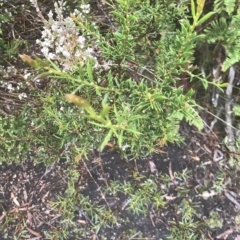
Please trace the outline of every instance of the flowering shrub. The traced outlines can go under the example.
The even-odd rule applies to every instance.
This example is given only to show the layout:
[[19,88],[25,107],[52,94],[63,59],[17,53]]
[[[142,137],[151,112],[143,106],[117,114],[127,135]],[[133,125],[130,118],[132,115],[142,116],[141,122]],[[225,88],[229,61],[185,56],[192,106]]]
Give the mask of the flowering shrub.
[[[55,96],[50,105],[45,103],[48,109],[45,113],[49,122],[54,125],[55,130],[65,144],[69,144],[76,135],[85,141],[78,144],[74,143],[75,149],[79,149],[87,155],[94,148],[102,150],[108,144],[116,145],[121,151],[137,158],[141,155],[147,155],[155,151],[159,145],[163,146],[169,142],[181,141],[178,131],[180,122],[185,118],[189,123],[194,125],[200,129],[203,128],[203,123],[196,110],[196,104],[193,98],[193,89],[184,95],[182,87],[176,88],[177,83],[183,75],[189,76],[189,66],[193,60],[194,48],[197,38],[194,28],[206,20],[212,13],[200,20],[204,4],[199,4],[196,10],[192,12],[194,20],[192,25],[185,15],[186,6],[182,4],[176,11],[176,4],[173,3],[164,7],[160,4],[154,6],[147,0],[145,5],[141,5],[141,1],[137,2],[129,1],[119,1],[119,4],[113,5],[110,12],[111,16],[107,17],[109,24],[109,32],[102,32],[93,26],[85,16],[89,11],[88,5],[83,5],[79,11],[75,10],[71,17],[64,17],[64,11],[65,5],[63,1],[55,3],[56,21],[51,10],[46,21],[43,17],[36,1],[32,0],[44,25],[44,29],[42,33],[42,40],[37,43],[42,46],[41,50],[48,62],[42,60],[38,58],[34,59],[25,55],[21,56],[23,60],[44,72],[44,76],[48,75],[57,79],[62,79],[58,86],[63,92],[66,85],[68,89],[67,100],[81,108],[80,119],[74,120],[73,114],[79,115],[76,111],[66,112],[68,108],[60,107],[54,101],[59,102],[62,95]],[[95,67],[98,63],[94,57],[92,48],[88,46],[88,42],[94,42],[104,67],[100,68]],[[181,22],[181,29],[176,28],[174,18],[184,18]],[[161,37],[156,37],[167,31],[171,32]],[[81,128],[81,132],[72,129]],[[74,23],[78,23],[79,31]],[[64,110],[60,113],[56,108]],[[154,28],[155,34],[150,33]],[[56,67],[57,62],[60,68]]]
[[[193,60],[194,47],[198,38],[194,28],[206,20],[200,18],[203,5],[199,5],[193,13],[194,21],[192,25],[185,14],[187,6],[183,3],[176,7],[175,3],[164,5],[160,4],[154,5],[148,1],[143,6],[140,2],[128,1],[119,1],[119,4],[113,4],[104,15],[108,22],[108,31],[101,31],[101,22],[99,29],[88,19],[89,5],[83,5],[70,16],[65,16],[66,7],[64,1],[54,3],[56,16],[53,11],[49,12],[46,20],[39,7],[36,0],[31,0],[43,25],[42,38],[37,41],[46,59],[35,58],[25,55],[20,55],[23,60],[40,71],[44,77],[50,76],[51,80],[43,92],[34,92],[39,107],[31,108],[31,112],[24,113],[25,126],[30,126],[37,130],[22,131],[25,139],[29,139],[29,144],[35,146],[43,146],[38,153],[42,154],[42,148],[51,157],[43,161],[51,161],[51,158],[55,159],[59,149],[66,145],[71,146],[71,153],[74,157],[77,153],[87,155],[94,149],[102,150],[107,145],[116,146],[124,155],[136,158],[142,155],[148,155],[157,150],[159,146],[163,146],[169,142],[178,142],[182,140],[178,132],[180,123],[184,119],[198,128],[203,128],[203,123],[197,112],[196,104],[193,98],[194,91],[192,89],[184,95],[182,87],[176,87],[182,76],[193,77],[189,71],[189,66]],[[177,29],[174,21],[178,18],[182,18],[181,29]],[[93,47],[98,50],[98,59],[93,55]],[[79,106],[81,110],[68,103],[65,96],[69,102]],[[26,95],[22,94],[17,97],[22,100]]]
[[[46,58],[53,61],[58,62],[63,71],[69,71],[77,68],[79,64],[82,65],[82,62],[85,61],[89,57],[93,58],[93,49],[87,46],[87,39],[83,36],[82,36],[77,28],[75,23],[71,17],[64,17],[65,3],[64,1],[59,1],[54,3],[56,16],[56,20],[54,20],[53,13],[51,10],[48,14],[48,20],[45,19],[41,13],[36,0],[32,0],[32,2],[38,11],[38,13],[44,25],[43,28],[41,40],[37,40],[37,42],[41,47],[41,51]],[[79,17],[84,18],[84,16],[90,12],[90,4],[82,5],[80,11],[75,9],[72,15],[77,18]]]

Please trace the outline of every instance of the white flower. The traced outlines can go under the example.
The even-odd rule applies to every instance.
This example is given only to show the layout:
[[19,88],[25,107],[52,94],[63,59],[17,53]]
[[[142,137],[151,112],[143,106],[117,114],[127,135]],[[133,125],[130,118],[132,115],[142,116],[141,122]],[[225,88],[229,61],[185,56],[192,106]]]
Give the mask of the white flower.
[[74,9],[74,12],[73,13],[77,15],[81,12],[77,9]]
[[[56,17],[54,20],[54,14],[51,10],[48,14],[48,21],[43,21],[44,25],[41,39],[36,41],[39,46],[41,47],[41,51],[46,58],[53,60],[57,60],[58,64],[62,67],[64,71],[72,70],[75,63],[84,63],[85,60],[90,57],[96,59],[92,56],[94,56],[94,50],[86,47],[86,38],[80,35],[75,23],[71,17],[65,17],[63,14],[65,7],[65,3],[63,0],[54,2]],[[72,15],[77,17],[82,16],[90,12],[90,4],[82,4],[80,11],[75,9]],[[98,67],[98,64],[96,60],[96,67]]]
[[87,48],[86,53],[89,53],[87,54],[92,55],[94,53],[94,49],[92,48]]
[[60,26],[54,31],[56,32],[58,36],[62,36],[60,35],[64,34],[64,29]]
[[46,38],[45,41],[44,41],[41,43],[43,47],[51,47],[52,44],[49,39]]
[[70,53],[66,50],[65,49],[62,53],[64,57],[69,58],[70,58]]
[[44,38],[44,39],[49,37],[50,35],[51,37],[51,31],[49,29],[45,28],[44,29],[42,32],[42,38]]
[[82,56],[82,51],[77,50],[74,55],[77,59],[78,58]]
[[90,11],[90,5],[88,4],[83,5],[85,4],[81,5],[80,7],[82,10],[82,12],[88,14]]
[[54,22],[51,26],[52,31],[58,32],[59,30],[59,25],[56,23],[58,22]]
[[49,59],[52,60],[56,58],[56,55],[53,53],[49,53],[48,56]]
[[85,52],[85,56],[83,56],[84,61],[85,60],[89,57],[92,57],[94,53],[94,52],[93,48],[87,48]]
[[81,48],[83,48],[85,44],[85,37],[81,36],[79,36],[77,40],[77,41],[80,45]]
[[37,39],[36,42],[36,43],[40,45],[41,44],[41,40]]
[[41,50],[41,51],[46,57],[48,55],[49,51],[48,47],[44,46]]
[[18,96],[18,97],[21,101],[22,98],[27,98],[27,94],[23,92],[24,93],[20,93]]
[[59,45],[63,45],[66,40],[65,36],[61,36],[59,40]]
[[53,18],[53,14],[51,10],[50,10],[48,14],[49,19],[50,18]]
[[24,76],[25,79],[28,79],[31,75],[30,71],[28,74],[27,72]]
[[61,46],[57,46],[55,52],[56,50],[57,55],[58,54],[63,52],[63,47]]
[[77,17],[81,17],[82,15],[82,14],[79,10],[75,9],[74,10],[73,15]]

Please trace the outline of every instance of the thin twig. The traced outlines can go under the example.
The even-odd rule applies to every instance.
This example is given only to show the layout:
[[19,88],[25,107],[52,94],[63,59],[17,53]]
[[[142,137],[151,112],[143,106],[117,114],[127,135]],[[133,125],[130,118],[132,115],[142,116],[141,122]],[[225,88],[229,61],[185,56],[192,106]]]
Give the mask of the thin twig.
[[129,238],[129,239],[133,239],[134,238],[141,233],[140,231],[136,233]]
[[238,202],[237,201],[234,197],[227,192],[224,192],[225,196],[233,203],[240,209],[240,203]]
[[235,77],[235,73],[236,73],[234,66],[230,67],[228,78],[228,85],[226,90],[226,94],[225,111],[225,116],[227,124],[226,127],[226,131],[228,139],[228,144],[234,144],[234,134],[232,126],[232,107],[233,101],[232,96],[233,82]]
[[[213,129],[215,125],[220,118],[221,112],[222,114],[223,108],[221,107],[219,107],[217,111],[217,114],[212,116],[214,116],[213,122],[212,120],[209,127],[207,124],[207,126],[209,129],[206,128],[206,124],[205,127],[205,131],[208,135],[211,131],[212,132]],[[210,114],[210,112],[206,110],[208,114],[209,112]]]
[[104,10],[101,3],[100,4],[99,0],[97,0],[97,5],[98,7],[102,12],[105,18],[110,24],[113,30],[117,31],[117,28],[116,28],[108,15]]

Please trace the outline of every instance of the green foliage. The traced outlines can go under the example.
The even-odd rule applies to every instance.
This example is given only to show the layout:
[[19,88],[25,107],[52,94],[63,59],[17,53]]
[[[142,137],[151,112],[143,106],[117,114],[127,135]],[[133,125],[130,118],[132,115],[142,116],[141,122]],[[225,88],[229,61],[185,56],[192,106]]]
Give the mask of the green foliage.
[[240,116],[240,106],[239,105],[235,105],[237,106],[234,106],[232,110],[233,112],[236,116]]
[[198,222],[194,221],[194,217],[197,215],[196,212],[196,207],[192,203],[185,199],[183,199],[179,207],[179,214],[181,211],[180,221],[176,223],[174,222],[170,222],[172,223],[172,227],[170,229],[170,233],[167,239],[176,239],[183,240],[192,239],[196,239],[194,240],[200,239],[199,233],[200,231],[200,225]]
[[[10,16],[7,12],[5,12],[2,10],[0,10],[0,49],[0,53],[3,53],[3,51],[6,47],[4,39],[2,37],[2,25],[7,22],[10,21],[11,17]],[[0,9],[2,8],[3,9],[2,7],[3,3],[0,3]]]
[[17,33],[22,31],[15,29],[15,25],[17,25],[17,22],[22,19],[24,20],[22,25],[23,29],[26,29],[27,22],[28,20],[27,19],[25,23],[26,15],[25,17],[26,12],[31,11],[27,5],[25,4],[20,4],[20,2],[15,3],[13,4],[9,1],[4,1],[4,3],[0,2],[0,49],[1,57],[0,62],[7,61],[13,62],[14,59],[15,61],[20,50],[21,49],[22,50],[27,47],[27,40],[22,39],[22,37]]
[[5,44],[5,54],[7,57],[7,58],[11,60],[12,59],[16,59],[19,52],[20,47],[27,46],[27,41],[22,39],[16,39],[12,40]]
[[[57,98],[45,107],[45,119],[51,118],[56,120],[57,133],[63,142],[67,143],[66,133],[70,138],[72,125],[81,127],[81,135],[85,136],[86,142],[76,146],[80,148],[84,145],[95,145],[98,140],[101,151],[108,142],[113,142],[120,150],[129,145],[129,153],[136,158],[143,154],[147,155],[155,151],[157,146],[162,146],[170,142],[180,141],[181,139],[178,133],[179,124],[184,118],[190,123],[202,130],[203,124],[196,110],[196,104],[192,97],[194,93],[191,89],[186,95],[181,87],[176,88],[176,84],[180,79],[180,75],[186,72],[193,59],[194,47],[198,38],[194,29],[198,24],[202,9],[198,6],[193,26],[191,25],[184,12],[185,6],[181,6],[182,11],[176,10],[174,1],[170,3],[159,3],[154,6],[148,0],[143,4],[130,1],[119,1],[119,5],[112,3],[111,17],[116,29],[106,33],[95,30],[81,19],[73,18],[83,30],[84,36],[91,36],[88,44],[98,43],[99,51],[104,61],[112,70],[107,71],[101,67],[95,67],[97,59],[81,63],[77,71],[64,72],[53,63],[49,65],[37,58],[33,59],[27,56],[21,56],[23,60],[38,69],[42,70],[46,76],[58,79],[64,85],[67,81],[68,87],[77,95],[71,94],[67,95],[68,100],[78,105],[83,112],[80,121],[74,119],[73,115],[77,114],[76,110],[68,117],[69,113],[64,111],[62,116],[69,118],[67,125],[58,117],[59,113],[54,109]],[[174,19],[182,17],[180,30],[176,28]]]
[[[65,196],[58,196],[58,201],[50,203],[53,209],[59,212],[62,217],[60,224],[64,228],[59,232],[55,234],[60,235],[64,234],[66,239],[68,233],[67,229],[75,226],[74,219],[77,205],[79,209],[84,209],[85,214],[90,217],[93,221],[94,229],[97,234],[100,228],[106,226],[107,223],[111,224],[116,223],[116,218],[113,213],[113,212],[99,205],[100,206],[90,203],[89,197],[83,196],[80,192],[76,190],[75,185],[76,177],[79,177],[79,172],[73,169],[70,170],[72,171],[68,171],[69,180],[68,183],[68,187],[64,195]],[[62,239],[62,235],[61,237],[60,239]]]
[[223,224],[223,222],[221,218],[217,212],[210,212],[210,215],[206,222],[208,227],[212,229],[221,228],[222,228]]
[[134,184],[130,182],[128,182],[124,184],[122,184],[117,181],[112,181],[110,187],[106,188],[105,192],[107,193],[105,194],[112,194],[116,195],[119,191],[127,195],[128,197],[125,208],[139,215],[140,214],[144,214],[146,215],[148,211],[148,206],[151,205],[154,207],[158,208],[163,207],[167,204],[164,198],[164,195],[157,185],[155,181],[151,179],[143,180],[140,175],[140,177],[141,183],[138,183]]
[[240,50],[239,45],[240,47],[240,32],[239,28],[240,20],[240,9],[236,1],[230,0],[226,1],[220,0],[214,1],[214,10],[220,15],[217,19],[210,22],[210,26],[205,30],[206,41],[210,43],[215,43],[219,46],[222,46],[226,52],[227,57],[225,61],[223,62],[222,71],[227,71],[231,66],[240,61],[240,53],[239,55]]
[[233,12],[237,6],[237,4],[236,0],[215,0],[214,3],[214,11],[218,13],[220,13],[224,12],[224,11],[228,13],[228,15],[232,15]]

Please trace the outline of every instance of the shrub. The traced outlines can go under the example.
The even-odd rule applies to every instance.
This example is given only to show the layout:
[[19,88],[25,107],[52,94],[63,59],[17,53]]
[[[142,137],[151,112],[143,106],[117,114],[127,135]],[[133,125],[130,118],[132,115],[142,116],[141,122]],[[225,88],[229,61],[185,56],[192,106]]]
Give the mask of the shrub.
[[[201,129],[203,124],[196,110],[196,104],[192,97],[195,91],[189,90],[185,95],[182,88],[178,83],[183,75],[189,77],[189,68],[193,60],[194,47],[198,38],[194,30],[195,27],[209,17],[212,13],[199,20],[204,5],[200,3],[196,11],[192,2],[192,12],[195,21],[191,25],[186,13],[188,9],[184,3],[178,5],[173,1],[153,4],[148,1],[143,2],[129,1],[118,1],[118,4],[112,4],[108,10],[109,18],[109,25],[107,31],[100,31],[101,27],[96,24],[85,9],[81,12],[76,12],[64,19],[62,11],[64,7],[63,1],[55,5],[57,17],[53,20],[53,14],[49,13],[49,20],[45,19],[38,8],[37,2],[33,1],[44,24],[43,37],[38,41],[47,60],[33,59],[22,54],[22,59],[43,73],[42,75],[50,77],[56,86],[50,84],[45,96],[40,96],[42,104],[41,118],[45,125],[36,126],[38,131],[47,132],[51,129],[54,133],[48,139],[49,143],[44,148],[53,149],[52,143],[59,142],[59,146],[69,143],[77,151],[85,154],[96,148],[102,150],[108,144],[116,146],[124,154],[128,153],[135,158],[141,155],[148,155],[169,142],[179,142],[181,138],[178,133],[179,124],[184,118],[190,123]],[[64,101],[64,95],[69,92],[67,99],[79,106],[81,110],[75,109]],[[180,18],[180,29],[175,25]],[[79,25],[74,27],[73,20]]]

